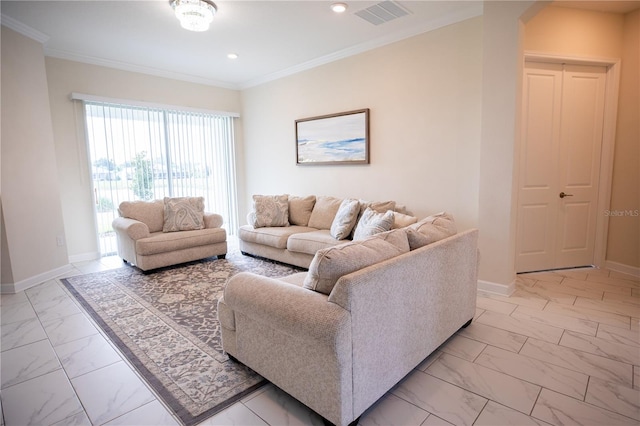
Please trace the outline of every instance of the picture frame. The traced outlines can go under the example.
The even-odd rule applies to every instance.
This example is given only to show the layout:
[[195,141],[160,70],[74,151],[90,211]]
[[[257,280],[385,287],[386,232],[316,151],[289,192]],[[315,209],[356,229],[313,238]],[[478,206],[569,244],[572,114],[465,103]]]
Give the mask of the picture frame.
[[356,110],[295,120],[296,134],[296,165],[330,165],[369,164],[369,109]]

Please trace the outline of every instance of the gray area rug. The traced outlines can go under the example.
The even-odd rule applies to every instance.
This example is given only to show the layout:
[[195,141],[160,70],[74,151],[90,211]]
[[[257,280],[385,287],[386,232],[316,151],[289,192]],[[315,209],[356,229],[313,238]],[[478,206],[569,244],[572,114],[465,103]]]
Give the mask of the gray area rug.
[[79,301],[156,393],[186,426],[196,424],[217,413],[262,385],[264,379],[243,365],[230,360],[223,352],[217,316],[217,302],[228,279],[238,272],[245,271],[272,277],[278,277],[301,271],[297,268],[251,257],[232,250],[225,259],[210,259],[172,268],[167,268],[146,274],[132,267],[66,278],[61,281]]

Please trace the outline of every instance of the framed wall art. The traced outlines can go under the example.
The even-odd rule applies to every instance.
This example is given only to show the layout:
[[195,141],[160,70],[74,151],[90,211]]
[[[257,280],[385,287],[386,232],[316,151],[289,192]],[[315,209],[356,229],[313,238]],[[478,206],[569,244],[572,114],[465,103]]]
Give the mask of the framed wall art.
[[295,120],[296,132],[296,162],[300,165],[324,165],[347,164],[369,164],[369,109],[351,111]]

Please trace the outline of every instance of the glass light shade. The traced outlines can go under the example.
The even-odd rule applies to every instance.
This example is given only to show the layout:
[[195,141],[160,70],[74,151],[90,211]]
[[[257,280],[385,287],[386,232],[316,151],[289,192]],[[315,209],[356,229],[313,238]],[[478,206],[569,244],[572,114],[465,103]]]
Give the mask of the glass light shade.
[[172,5],[173,9],[183,28],[192,31],[197,31],[199,32],[208,30],[210,24],[216,11],[215,5],[212,3],[200,0],[173,0]]
[[335,12],[336,13],[342,13],[346,11],[347,9],[347,5],[344,3],[335,3],[331,5],[331,10]]

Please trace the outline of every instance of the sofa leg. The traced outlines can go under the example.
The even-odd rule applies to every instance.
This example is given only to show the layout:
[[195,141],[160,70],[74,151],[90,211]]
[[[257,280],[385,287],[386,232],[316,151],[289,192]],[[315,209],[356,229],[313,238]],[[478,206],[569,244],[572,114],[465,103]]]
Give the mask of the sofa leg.
[[218,255],[217,258],[218,259],[225,259],[226,255],[227,254],[220,254],[222,255]]
[[467,328],[471,323],[473,319],[473,318],[469,320],[460,328]]

